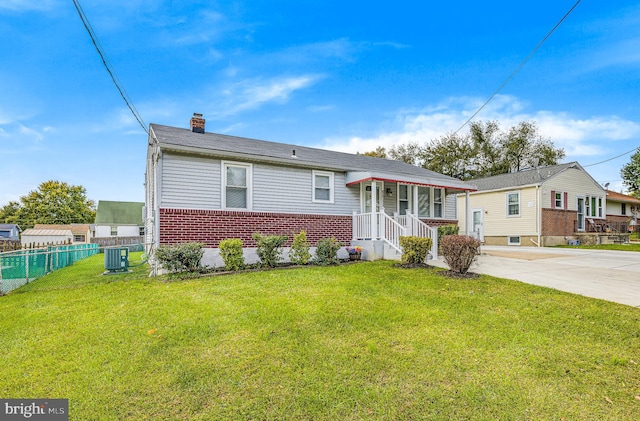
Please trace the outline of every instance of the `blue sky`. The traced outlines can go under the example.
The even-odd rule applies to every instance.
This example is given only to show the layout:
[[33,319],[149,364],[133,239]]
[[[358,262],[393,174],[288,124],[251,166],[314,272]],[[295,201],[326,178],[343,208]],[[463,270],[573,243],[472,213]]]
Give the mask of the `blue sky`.
[[[411,141],[425,142],[456,130],[492,94],[570,8],[576,0],[424,2],[420,1],[391,2],[278,0],[169,2],[156,0],[82,1],[81,5],[128,94],[146,124],[155,123],[187,128],[193,112],[205,114],[207,131],[354,152]],[[143,201],[147,136],[129,112],[105,70],[70,0],[0,0],[0,167],[0,206],[27,193],[44,181],[54,179],[84,186],[91,200]],[[567,151],[566,161],[577,160],[584,166],[610,158],[640,146],[640,3],[623,0],[612,2],[583,1],[493,101],[475,119],[497,120],[504,129],[523,120],[536,120],[542,134]],[[619,191],[622,187],[619,170],[630,158],[630,154],[587,169],[595,179]]]

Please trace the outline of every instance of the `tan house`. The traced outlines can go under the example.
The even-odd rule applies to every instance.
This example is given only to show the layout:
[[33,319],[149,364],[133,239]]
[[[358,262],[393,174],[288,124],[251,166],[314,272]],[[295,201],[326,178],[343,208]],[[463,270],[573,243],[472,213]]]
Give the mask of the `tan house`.
[[91,243],[91,226],[88,224],[72,224],[68,225],[58,224],[36,224],[33,229],[40,230],[67,230],[71,231],[72,235],[72,244],[87,244]]
[[634,197],[608,190],[606,190],[607,195],[606,202],[606,224],[602,227],[606,231],[623,233],[636,231],[637,223],[637,219],[640,213],[640,200]]
[[587,242],[592,241],[599,242],[600,238],[584,237],[596,226],[606,226],[606,206],[607,192],[576,161],[564,164],[537,168],[468,181],[477,187],[478,191],[469,193],[468,197],[459,194],[457,210],[469,209],[465,214],[458,214],[459,224],[463,233],[468,219],[470,231],[486,245],[536,246],[549,246],[567,244],[570,240]]

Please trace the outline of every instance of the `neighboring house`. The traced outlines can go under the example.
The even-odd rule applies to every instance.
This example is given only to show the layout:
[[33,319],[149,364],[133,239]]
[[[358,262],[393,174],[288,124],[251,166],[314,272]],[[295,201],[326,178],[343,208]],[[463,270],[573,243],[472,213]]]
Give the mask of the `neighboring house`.
[[624,233],[634,231],[637,226],[637,219],[640,213],[640,200],[634,197],[608,190],[606,190],[607,195],[606,200],[606,223],[603,228],[612,232],[617,232]]
[[139,237],[144,235],[143,211],[144,203],[140,202],[102,201],[98,201],[95,223],[95,238],[114,237]]
[[91,224],[71,224],[67,225],[61,224],[36,224],[33,229],[42,230],[61,230],[65,231],[68,230],[72,232],[72,244],[87,244],[91,243]]
[[22,245],[26,247],[32,246],[36,246],[64,244],[70,244],[73,240],[74,235],[70,229],[52,229],[30,228],[32,229],[27,229],[22,233],[21,238]]
[[150,128],[146,175],[146,241],[157,246],[197,241],[206,244],[205,260],[211,258],[220,241],[229,238],[240,238],[246,247],[256,247],[251,233],[290,235],[305,230],[312,246],[321,238],[334,237],[345,245],[358,242],[365,247],[364,259],[382,258],[390,248],[397,253],[399,235],[433,235],[433,226],[455,222],[455,193],[475,190],[473,186],[457,179],[398,161],[204,132],[205,120],[196,113],[191,121],[191,130],[152,124]]
[[7,240],[16,241],[20,239],[20,230],[17,224],[0,224],[0,241]]
[[458,196],[458,204],[464,209],[464,203],[468,204],[468,213],[463,212],[459,213],[459,224],[464,227],[468,220],[475,236],[488,245],[543,246],[566,244],[569,239],[579,239],[581,235],[589,232],[596,226],[606,224],[606,204],[607,192],[576,161],[564,164],[537,168],[468,181],[477,187],[478,191],[468,195],[468,198]]

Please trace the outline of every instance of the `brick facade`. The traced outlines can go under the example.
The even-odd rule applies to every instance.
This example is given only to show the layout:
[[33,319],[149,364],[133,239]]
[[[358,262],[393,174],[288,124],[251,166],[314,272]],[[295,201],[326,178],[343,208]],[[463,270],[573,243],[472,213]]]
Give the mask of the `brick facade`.
[[542,209],[542,222],[541,224],[542,228],[541,232],[542,236],[569,236],[574,234],[577,220],[577,211],[554,209]]
[[217,248],[220,241],[231,238],[241,238],[245,247],[256,247],[252,235],[255,231],[265,235],[288,235],[289,239],[285,246],[291,245],[293,235],[302,230],[306,231],[308,241],[314,246],[320,238],[334,237],[344,244],[348,244],[352,238],[352,216],[334,215],[296,214],[260,212],[208,210],[170,209],[160,208],[160,245],[170,245],[188,242],[200,242],[211,248]]

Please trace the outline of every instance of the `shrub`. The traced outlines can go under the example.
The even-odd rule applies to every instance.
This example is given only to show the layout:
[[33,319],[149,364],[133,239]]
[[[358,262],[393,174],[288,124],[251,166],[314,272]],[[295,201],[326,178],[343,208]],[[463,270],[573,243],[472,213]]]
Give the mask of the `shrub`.
[[465,274],[469,269],[472,263],[476,260],[480,245],[480,241],[470,236],[452,235],[442,237],[442,241],[440,245],[440,251],[446,264],[449,266],[452,271],[462,274]]
[[200,268],[200,263],[204,252],[203,248],[205,244],[199,243],[185,243],[172,246],[160,246],[155,251],[155,255],[162,267],[170,272],[197,272]]
[[443,225],[438,227],[438,243],[439,245],[441,241],[444,236],[453,235],[458,235],[459,233],[459,226],[455,224],[446,224],[448,225]]
[[429,238],[410,236],[401,236],[399,239],[403,252],[401,259],[402,263],[407,264],[417,264],[424,263],[428,252],[430,251],[432,244],[432,240]]
[[243,243],[241,239],[224,239],[219,244],[220,255],[224,262],[226,270],[235,271],[244,269],[245,265],[243,250]]
[[291,248],[289,252],[289,258],[291,262],[295,264],[306,265],[310,261],[311,257],[310,248],[310,244],[307,239],[306,233],[303,229],[299,234],[294,234],[293,238],[293,242]]
[[338,264],[339,260],[337,257],[338,250],[343,246],[336,239],[332,237],[330,238],[324,238],[319,240],[316,247],[316,256],[313,262],[318,265],[325,265]]
[[257,247],[257,251],[256,252],[260,260],[260,265],[268,267],[276,267],[279,262],[284,259],[281,255],[283,244],[287,241],[288,237],[286,236],[272,235],[265,236],[259,233],[253,233],[252,237],[256,243]]

